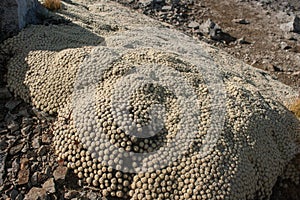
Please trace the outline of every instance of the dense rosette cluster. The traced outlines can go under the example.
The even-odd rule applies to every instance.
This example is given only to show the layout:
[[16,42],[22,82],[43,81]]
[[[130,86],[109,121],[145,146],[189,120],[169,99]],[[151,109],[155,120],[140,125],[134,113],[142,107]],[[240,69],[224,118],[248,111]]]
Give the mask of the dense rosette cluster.
[[56,26],[55,25],[45,26],[37,25],[24,30],[18,35],[5,41],[1,48],[8,54],[14,55],[10,60],[8,64],[8,85],[11,90],[27,102],[40,109],[46,112],[55,113],[71,101],[70,96],[72,94],[74,81],[77,73],[78,67],[83,60],[90,52],[93,46],[100,44],[104,39],[74,24]]
[[[80,178],[84,179],[87,183],[100,188],[104,196],[114,196],[135,199],[226,199],[262,199],[270,196],[272,188],[284,167],[296,152],[294,140],[298,137],[297,127],[299,123],[292,114],[276,101],[264,97],[252,86],[247,84],[245,80],[228,73],[228,77],[224,78],[224,90],[226,94],[224,127],[218,134],[211,136],[218,139],[211,140],[210,134],[215,133],[211,128],[215,126],[212,120],[212,97],[202,73],[197,66],[175,54],[152,49],[142,49],[138,50],[98,47],[91,54],[90,58],[85,61],[81,69],[83,74],[78,76],[73,102],[73,107],[60,118],[57,125],[55,143],[56,149],[60,158],[66,159],[69,167],[73,168]],[[180,120],[185,116],[179,115],[184,109],[183,105],[171,86],[163,83],[165,73],[172,74],[172,79],[178,79],[179,87],[185,83],[192,89],[192,93],[196,95],[194,108],[199,110],[198,122],[191,122],[197,124],[197,132],[183,132],[185,137],[180,137]],[[146,132],[150,135],[142,135],[144,127],[148,128],[153,117],[162,118],[163,126],[159,125],[157,133]],[[216,143],[207,147],[207,141]],[[164,150],[169,150],[169,154],[163,155]],[[67,118],[71,121],[63,125],[58,123],[65,123]],[[174,141],[176,149],[171,148]],[[186,81],[181,83],[179,77]],[[150,110],[156,108],[157,113]],[[291,176],[296,178],[294,171]],[[163,109],[156,105],[163,105]],[[178,140],[172,141],[176,136]],[[170,76],[168,82],[172,82]]]

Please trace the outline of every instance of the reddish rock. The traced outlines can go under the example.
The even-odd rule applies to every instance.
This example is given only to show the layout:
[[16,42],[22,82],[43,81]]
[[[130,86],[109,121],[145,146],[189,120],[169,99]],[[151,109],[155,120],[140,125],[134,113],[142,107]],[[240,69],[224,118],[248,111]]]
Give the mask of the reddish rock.
[[28,162],[29,162],[28,158],[21,158],[20,163],[20,170],[18,174],[18,184],[20,185],[27,184],[29,180],[29,174],[30,174],[28,166]]
[[65,180],[66,175],[68,170],[68,168],[64,166],[58,166],[53,173],[54,179],[57,181],[61,180]]
[[24,170],[20,170],[18,174],[18,184],[20,185],[27,184],[29,180],[29,169],[22,169]]
[[55,187],[54,179],[52,178],[48,179],[43,185],[43,190],[44,188],[46,192],[49,193],[55,193],[56,190]]
[[48,199],[48,196],[45,189],[36,187],[33,187],[25,196],[24,200],[31,200]]
[[23,170],[28,168],[28,162],[29,162],[28,158],[21,158],[20,163],[20,169]]

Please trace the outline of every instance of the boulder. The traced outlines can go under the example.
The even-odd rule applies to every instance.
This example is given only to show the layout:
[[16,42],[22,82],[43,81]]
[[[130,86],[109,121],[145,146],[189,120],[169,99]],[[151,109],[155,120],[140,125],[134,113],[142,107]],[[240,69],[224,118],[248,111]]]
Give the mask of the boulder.
[[27,24],[34,23],[34,24],[39,22],[39,20],[37,16],[37,11],[40,5],[38,1],[39,0],[2,0],[0,3],[0,41],[8,37],[13,35],[21,29],[25,27]]
[[300,19],[299,17],[295,15],[296,16],[293,16],[290,22],[282,24],[280,27],[283,31],[289,32],[293,32],[300,33]]
[[211,30],[221,30],[221,27],[210,19],[207,20],[207,21],[201,24],[199,28],[202,33],[206,34],[210,34]]
[[236,40],[236,38],[231,36],[231,35],[222,31],[221,27],[210,19],[207,20],[207,21],[202,24],[201,24],[199,28],[202,33],[209,36],[212,40],[228,43],[227,44]]

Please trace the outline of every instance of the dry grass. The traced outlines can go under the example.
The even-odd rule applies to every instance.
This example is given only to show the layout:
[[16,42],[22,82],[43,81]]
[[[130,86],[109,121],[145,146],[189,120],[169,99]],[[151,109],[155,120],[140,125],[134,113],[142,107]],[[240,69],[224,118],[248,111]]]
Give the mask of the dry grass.
[[52,11],[57,10],[61,8],[61,0],[44,0],[44,1],[43,5],[48,9]]
[[298,99],[294,102],[293,103],[293,104],[289,106],[289,110],[291,110],[299,119],[300,117],[300,98]]

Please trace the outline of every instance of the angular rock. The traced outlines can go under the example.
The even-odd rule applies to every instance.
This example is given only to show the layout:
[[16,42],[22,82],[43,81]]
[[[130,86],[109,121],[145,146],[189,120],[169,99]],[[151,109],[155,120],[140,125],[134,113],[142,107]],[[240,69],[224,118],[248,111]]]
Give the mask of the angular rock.
[[265,70],[272,72],[278,72],[283,71],[282,68],[279,67],[272,64],[266,64],[264,67]]
[[240,37],[237,41],[238,44],[251,44],[251,43],[247,41],[243,36],[241,39]]
[[280,27],[283,31],[288,32],[293,32],[300,33],[300,18],[297,16],[293,16],[292,20],[290,22],[280,25]]
[[28,162],[29,162],[28,158],[21,158],[20,163],[20,170],[18,176],[18,184],[21,185],[28,183],[29,179],[29,173]]
[[67,199],[72,199],[78,196],[79,196],[79,192],[75,190],[69,190],[71,191],[67,191],[64,195],[64,198]]
[[190,28],[194,28],[194,29],[199,27],[201,25],[197,22],[193,21],[189,23],[188,26]]
[[93,199],[99,199],[100,195],[99,197],[99,194],[95,193],[97,192],[90,191],[88,192],[87,192],[86,196],[88,197],[86,198]]
[[27,136],[29,134],[30,130],[30,129],[32,126],[33,125],[28,125],[24,127],[21,129],[21,131],[22,135]]
[[22,169],[19,171],[18,178],[18,185],[20,185],[27,184],[29,181],[29,176],[30,174],[29,169]]
[[54,170],[53,175],[55,180],[57,181],[61,180],[65,180],[68,169],[67,167],[63,166],[59,166]]
[[150,5],[151,5],[152,1],[153,0],[140,0],[139,3],[142,7],[146,7]]
[[18,130],[19,129],[19,125],[16,121],[12,121],[8,124],[7,128],[8,126],[8,128],[11,132],[12,133]]
[[8,133],[8,130],[4,128],[0,128],[0,135],[4,135],[4,134]]
[[45,168],[44,173],[46,175],[49,177],[51,176],[52,172],[52,171],[51,167],[47,165]]
[[170,6],[163,6],[162,9],[162,11],[169,11],[173,8]]
[[17,116],[16,115],[11,113],[12,112],[8,112],[6,115],[4,121],[5,119],[6,124],[8,124],[13,123],[11,122],[17,120]]
[[300,75],[300,71],[295,71],[297,72],[294,72],[290,75],[295,76],[299,76]]
[[24,143],[26,144],[24,145],[21,151],[22,153],[26,153],[28,151],[29,147],[28,143]]
[[22,125],[26,126],[34,124],[33,123],[33,119],[32,118],[24,117],[22,119]]
[[40,135],[41,131],[42,133],[42,129],[41,125],[37,125],[33,131],[34,134]]
[[45,189],[43,188],[33,187],[25,196],[24,200],[45,200],[50,198],[48,196]]
[[44,182],[50,178],[45,174],[43,173],[39,173],[39,175],[38,179],[39,177],[38,181],[39,183]]
[[34,172],[30,179],[31,183],[33,186],[37,186],[38,184],[38,182],[39,178],[38,180],[39,174],[39,172]]
[[20,143],[15,145],[10,148],[9,153],[11,155],[15,155],[21,151],[24,146],[25,143],[23,142]]
[[51,143],[51,139],[49,135],[47,133],[43,133],[42,136],[42,143],[45,144],[50,144]]
[[20,100],[12,100],[8,101],[5,105],[5,106],[8,110],[9,108],[9,111],[11,111],[17,107],[22,101]]
[[209,35],[210,38],[216,41],[223,41],[227,43],[228,44],[236,40],[236,38],[231,36],[231,35],[222,31],[221,27],[210,19],[207,20],[207,21],[202,24],[201,24],[199,28],[201,32],[207,35]]
[[250,22],[245,19],[234,19],[233,22],[235,23],[242,24],[247,25],[245,24],[250,24]]
[[46,119],[50,116],[48,114],[44,112],[37,109],[38,108],[33,107],[32,110],[35,115],[40,119]]
[[54,179],[52,178],[49,179],[44,183],[42,187],[43,187],[43,189],[48,193],[52,193],[50,194],[55,193],[56,190],[55,187]]
[[11,93],[9,91],[5,86],[4,88],[0,88],[0,99],[8,99],[12,97]]
[[0,108],[0,121],[4,121],[5,117],[5,112],[4,114],[5,110],[4,112],[3,108]]
[[19,158],[18,158],[14,159],[14,161],[12,163],[12,171],[14,174],[18,174],[20,167],[20,162]]
[[30,115],[27,110],[26,108],[22,108],[24,109],[20,109],[17,115],[21,117],[30,117]]
[[39,162],[34,162],[30,165],[31,171],[37,171],[39,167]]
[[10,198],[13,200],[15,200],[19,193],[17,190],[13,189],[10,193]]
[[23,200],[24,198],[24,196],[20,193],[16,196],[15,200]]
[[48,151],[48,150],[47,146],[43,145],[38,149],[38,152],[37,152],[39,156],[44,156]]
[[174,5],[176,5],[180,3],[180,0],[167,0],[166,3]]
[[6,170],[7,173],[6,174],[5,179],[9,181],[15,181],[15,176],[13,170],[13,168],[9,167],[7,167]]
[[0,142],[0,151],[1,151],[5,150],[8,146],[8,144],[5,139],[1,139]]
[[40,138],[38,137],[33,137],[33,139],[31,143],[32,147],[35,149],[41,148],[40,147]]
[[201,32],[208,35],[209,33],[210,35],[211,30],[216,30],[220,29],[221,31],[221,27],[210,19],[208,19],[208,20],[200,25],[199,28]]
[[280,45],[281,49],[283,50],[287,50],[293,48],[290,46],[285,42],[281,42]]
[[231,36],[230,34],[224,32],[220,29],[211,29],[209,34],[210,38],[216,41],[223,41],[227,44],[231,43],[232,42],[236,41],[236,38]]

